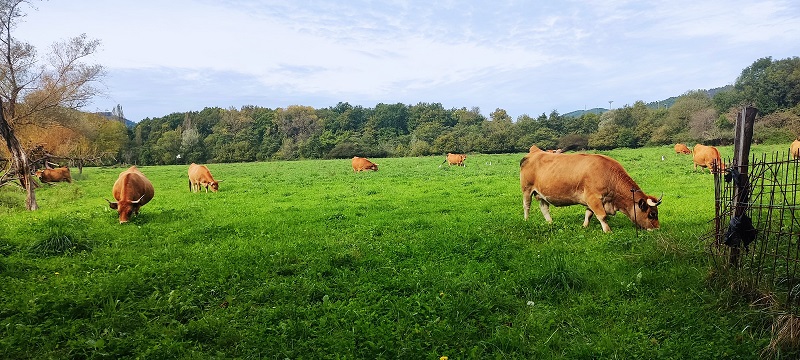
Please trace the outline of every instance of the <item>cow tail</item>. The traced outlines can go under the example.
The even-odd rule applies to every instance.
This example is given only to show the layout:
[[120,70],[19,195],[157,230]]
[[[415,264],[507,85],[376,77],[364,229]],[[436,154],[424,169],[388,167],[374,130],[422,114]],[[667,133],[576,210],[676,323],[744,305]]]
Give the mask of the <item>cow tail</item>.
[[191,179],[188,180],[189,188],[190,192],[192,192],[192,186]]

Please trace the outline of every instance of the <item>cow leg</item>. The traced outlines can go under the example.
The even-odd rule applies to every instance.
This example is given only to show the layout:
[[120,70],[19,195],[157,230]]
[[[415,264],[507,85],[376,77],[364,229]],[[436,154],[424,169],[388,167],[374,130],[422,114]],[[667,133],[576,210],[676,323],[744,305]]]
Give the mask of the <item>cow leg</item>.
[[585,215],[584,224],[583,222],[583,227],[588,227],[590,219],[593,214],[592,210],[591,210],[587,208]]
[[541,200],[539,202],[539,206],[542,213],[545,219],[548,223],[552,223],[552,219],[550,214],[549,211],[549,205],[550,204],[545,201]]
[[529,216],[529,212],[532,199],[532,189],[530,188],[526,188],[528,189],[523,188],[522,192],[523,198],[524,220],[527,220]]
[[[604,232],[609,232],[611,231],[610,227],[606,221],[607,214],[600,198],[589,199],[587,206],[588,206],[588,210],[594,213],[596,217],[600,222]],[[585,220],[584,227],[588,226],[588,221]]]

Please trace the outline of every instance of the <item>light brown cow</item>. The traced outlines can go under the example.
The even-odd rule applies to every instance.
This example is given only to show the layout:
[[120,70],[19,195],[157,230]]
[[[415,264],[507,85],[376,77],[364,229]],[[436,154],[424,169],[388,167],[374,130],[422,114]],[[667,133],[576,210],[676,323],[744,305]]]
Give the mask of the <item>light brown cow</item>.
[[202,186],[204,187],[207,193],[210,187],[212,192],[217,192],[219,188],[219,181],[214,180],[208,168],[204,165],[200,165],[193,163],[191,163],[188,170],[189,186],[190,192],[199,192]]
[[793,159],[800,159],[800,140],[795,140],[791,145],[790,149],[791,155]]
[[520,161],[520,182],[523,198],[524,219],[528,219],[532,196],[538,200],[540,209],[546,221],[552,224],[552,219],[549,212],[549,205],[564,206],[581,204],[587,207],[583,226],[587,227],[593,213],[600,222],[604,232],[611,231],[606,219],[608,215],[613,215],[618,211],[624,212],[637,226],[648,230],[660,227],[657,206],[661,203],[661,199],[646,195],[626,172],[619,162],[607,156],[595,154],[554,154],[541,151],[532,151]]
[[693,155],[694,169],[696,172],[697,166],[701,166],[701,172],[703,172],[702,168],[708,168],[711,173],[722,173],[725,169],[725,165],[720,156],[718,149],[713,146],[707,146],[700,144],[696,144],[693,150]]
[[691,150],[684,144],[679,143],[674,146],[674,147],[676,154],[691,154]]
[[464,154],[459,154],[447,153],[447,155],[445,161],[446,162],[450,165],[464,166],[465,167],[464,161],[468,155]]
[[45,169],[37,170],[36,175],[41,181],[46,183],[63,181],[72,182],[71,178],[71,174],[69,168],[63,165],[62,167],[54,169]]
[[373,163],[365,158],[354,156],[352,160],[352,167],[354,172],[358,172],[368,170],[378,171],[378,164]]
[[111,202],[107,200],[111,209],[117,210],[119,215],[119,222],[122,223],[129,221],[131,215],[137,215],[141,206],[149,202],[154,197],[154,189],[152,184],[136,166],[132,166],[120,174],[113,186],[112,194],[117,202]]

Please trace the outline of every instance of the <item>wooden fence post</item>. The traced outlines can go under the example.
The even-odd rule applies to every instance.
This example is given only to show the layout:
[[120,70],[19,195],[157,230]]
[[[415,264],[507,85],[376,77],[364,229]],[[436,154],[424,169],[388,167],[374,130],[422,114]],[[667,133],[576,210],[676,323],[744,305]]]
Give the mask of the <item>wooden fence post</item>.
[[[757,113],[757,109],[748,106],[743,108],[737,117],[734,139],[734,158],[730,168],[738,172],[738,179],[732,179],[736,185],[733,192],[732,207],[735,210],[732,216],[737,217],[744,215],[747,207],[745,200],[749,197],[748,191],[748,173],[750,149],[753,133],[753,126]],[[734,268],[739,266],[740,247],[731,247],[730,252],[730,263]]]

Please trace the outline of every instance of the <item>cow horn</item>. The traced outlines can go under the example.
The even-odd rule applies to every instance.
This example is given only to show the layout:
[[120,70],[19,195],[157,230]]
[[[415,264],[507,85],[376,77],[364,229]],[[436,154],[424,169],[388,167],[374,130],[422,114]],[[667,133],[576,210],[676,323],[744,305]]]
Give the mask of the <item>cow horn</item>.
[[652,199],[648,198],[647,200],[647,204],[651,206],[657,206],[661,204],[663,197],[663,193],[662,193],[661,197],[658,198],[657,201],[653,202]]
[[138,200],[130,202],[133,204],[137,204],[145,197],[144,193]]

